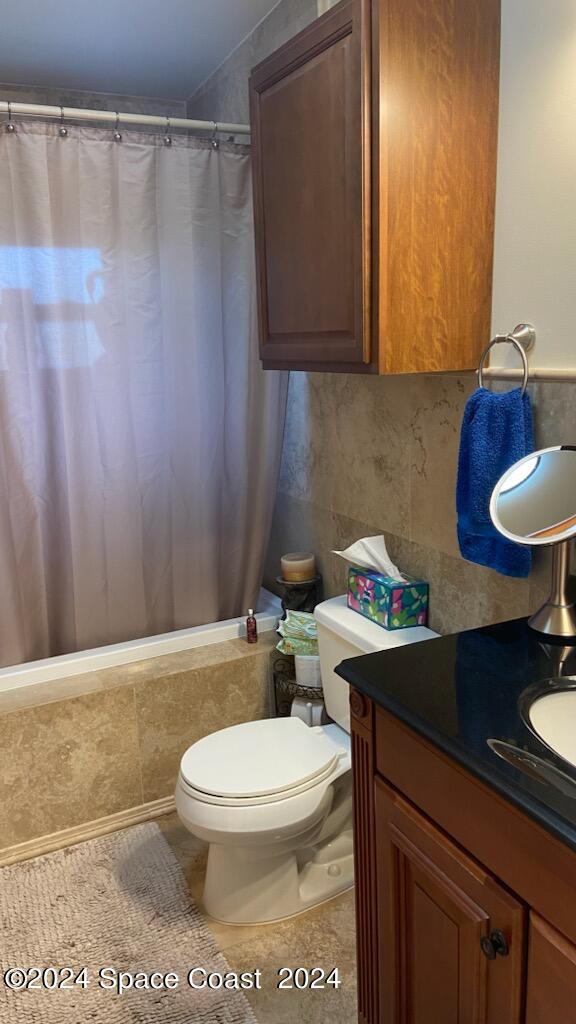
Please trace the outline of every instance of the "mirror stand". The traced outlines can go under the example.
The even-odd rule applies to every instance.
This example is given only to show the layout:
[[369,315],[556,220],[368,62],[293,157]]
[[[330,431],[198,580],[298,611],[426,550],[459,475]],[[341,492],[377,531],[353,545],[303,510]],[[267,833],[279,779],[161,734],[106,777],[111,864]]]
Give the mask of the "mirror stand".
[[568,596],[568,584],[570,572],[571,539],[568,539],[553,546],[552,557],[552,575],[550,595],[545,603],[528,621],[529,626],[538,633],[561,638],[569,638],[576,644],[576,607],[570,600]]
[[494,489],[490,501],[490,516],[496,529],[510,541],[531,547],[544,546],[553,548],[551,590],[547,601],[528,621],[530,627],[539,634],[576,646],[576,606],[572,603],[573,593],[570,587],[570,541],[576,537],[576,445],[559,445],[533,452],[512,465],[499,480]]

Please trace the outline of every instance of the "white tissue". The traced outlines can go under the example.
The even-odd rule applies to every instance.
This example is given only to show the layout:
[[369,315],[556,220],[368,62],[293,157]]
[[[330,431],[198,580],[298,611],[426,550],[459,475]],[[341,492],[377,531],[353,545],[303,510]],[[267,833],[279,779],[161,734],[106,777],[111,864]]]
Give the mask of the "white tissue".
[[398,568],[391,560],[387,550],[384,536],[375,536],[361,539],[343,551],[333,552],[343,558],[354,566],[372,570],[388,577],[396,581],[405,581],[405,577],[401,573]]

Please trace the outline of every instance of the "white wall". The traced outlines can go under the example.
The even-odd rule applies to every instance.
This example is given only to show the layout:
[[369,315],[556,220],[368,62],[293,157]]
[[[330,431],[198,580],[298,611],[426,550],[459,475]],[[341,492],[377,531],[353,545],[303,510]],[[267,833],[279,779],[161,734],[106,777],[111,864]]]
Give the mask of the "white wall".
[[[509,330],[521,320],[532,321],[538,330],[538,342],[529,359],[533,367],[576,367],[576,0],[502,0],[502,47],[497,200],[493,308],[493,333]],[[494,351],[493,365],[519,365],[518,356],[499,345]]]

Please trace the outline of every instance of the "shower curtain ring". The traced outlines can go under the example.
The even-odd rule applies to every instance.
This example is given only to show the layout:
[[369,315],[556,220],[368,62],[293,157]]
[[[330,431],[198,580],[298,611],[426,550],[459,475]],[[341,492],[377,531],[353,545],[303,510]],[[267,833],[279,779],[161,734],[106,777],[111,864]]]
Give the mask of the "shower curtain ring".
[[166,146],[170,146],[172,143],[172,139],[170,135],[170,119],[167,115],[166,120],[166,133],[163,141]]
[[113,138],[117,142],[122,142],[122,135],[119,129],[119,113],[116,111],[115,129]]
[[15,133],[16,127],[12,121],[11,103],[9,100],[7,104],[8,110],[8,120],[6,124],[6,131],[9,133]]
[[212,131],[211,144],[213,149],[217,150],[219,147],[219,140],[217,139],[218,125],[216,121],[212,121],[213,130]]
[[59,135],[64,138],[68,135],[68,131],[64,124],[64,110],[63,106],[60,106],[60,112],[61,110],[60,118],[60,122]]

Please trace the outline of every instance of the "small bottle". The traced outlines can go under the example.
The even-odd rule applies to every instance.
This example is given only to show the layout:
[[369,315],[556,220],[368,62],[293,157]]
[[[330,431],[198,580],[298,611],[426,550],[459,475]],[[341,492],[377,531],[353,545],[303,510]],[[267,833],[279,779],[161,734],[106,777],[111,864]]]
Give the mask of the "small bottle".
[[248,609],[248,616],[246,622],[246,638],[248,643],[256,643],[258,640],[258,634],[257,623],[253,609]]

